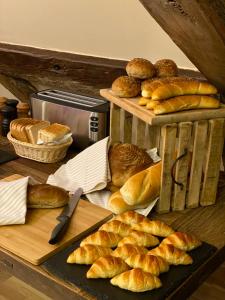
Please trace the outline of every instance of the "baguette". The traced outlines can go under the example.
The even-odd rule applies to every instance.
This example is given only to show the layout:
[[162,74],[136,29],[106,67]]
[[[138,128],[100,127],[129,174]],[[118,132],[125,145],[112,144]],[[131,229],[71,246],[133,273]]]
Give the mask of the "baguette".
[[126,271],[130,269],[128,265],[119,257],[111,256],[112,255],[108,255],[99,258],[96,260],[88,271],[86,275],[87,278],[111,278],[118,274],[119,274]]
[[195,80],[191,80],[189,81],[183,81],[171,83],[168,83],[161,86],[154,90],[151,96],[152,100],[161,100],[166,99],[177,96],[190,94],[189,95],[199,94],[204,95],[211,94],[215,94],[217,93],[217,89],[212,84],[205,82],[200,82]]
[[158,115],[160,114],[164,114],[179,111],[190,110],[190,109],[211,108],[219,108],[220,104],[219,100],[209,96],[191,95],[193,96],[187,95],[189,96],[182,96],[176,97],[163,101],[159,104],[154,107],[154,114]]
[[108,201],[108,209],[112,211],[115,214],[120,214],[127,211],[139,209],[137,208],[144,208],[148,206],[148,203],[133,205],[128,205],[124,200],[120,192],[121,191],[116,191],[118,192],[113,193],[110,197]]
[[123,273],[116,276],[111,279],[110,282],[112,285],[119,286],[120,288],[128,290],[134,292],[143,292],[155,289],[161,287],[162,284],[159,278],[155,276],[140,269],[132,269],[132,270],[124,272]]
[[110,248],[94,245],[88,245],[88,244],[81,247],[80,247],[75,250],[69,255],[67,259],[67,263],[72,264],[86,264],[86,265],[94,263],[94,261],[98,259],[99,257],[107,255],[111,255],[113,252],[114,251]]
[[167,244],[163,245],[161,245],[149,251],[147,254],[163,257],[162,258],[165,260],[170,264],[175,265],[188,265],[193,263],[193,260],[191,256],[189,255],[184,251],[176,248],[173,245]]
[[125,202],[126,202],[130,205],[136,205],[149,203],[156,199],[159,195],[160,190],[161,174],[161,162],[158,163],[150,167],[149,168],[138,173],[129,178],[120,190],[122,196]]

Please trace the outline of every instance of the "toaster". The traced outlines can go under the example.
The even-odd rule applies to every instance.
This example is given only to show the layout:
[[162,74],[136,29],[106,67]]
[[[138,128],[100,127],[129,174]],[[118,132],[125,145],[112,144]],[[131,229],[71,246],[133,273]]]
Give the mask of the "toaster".
[[84,149],[94,143],[106,137],[109,133],[109,103],[103,99],[95,97],[72,93],[53,89],[42,90],[31,95],[31,114],[33,118],[48,121],[51,123],[58,123],[66,125],[71,128],[73,139],[73,145],[75,148]]

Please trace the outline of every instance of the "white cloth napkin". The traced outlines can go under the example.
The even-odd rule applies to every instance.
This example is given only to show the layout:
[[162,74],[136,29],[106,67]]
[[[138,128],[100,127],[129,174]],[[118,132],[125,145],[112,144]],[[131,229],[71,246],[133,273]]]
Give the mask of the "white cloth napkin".
[[111,180],[109,168],[108,163],[108,157],[109,137],[107,137],[94,144],[87,148],[63,165],[53,174],[48,177],[47,183],[59,186],[73,193],[78,187],[82,187],[85,194],[95,191],[105,189],[107,182]]
[[0,225],[1,225],[24,224],[27,210],[27,206],[26,202],[27,196],[27,188],[29,177],[25,177],[23,178],[8,182],[0,182]]

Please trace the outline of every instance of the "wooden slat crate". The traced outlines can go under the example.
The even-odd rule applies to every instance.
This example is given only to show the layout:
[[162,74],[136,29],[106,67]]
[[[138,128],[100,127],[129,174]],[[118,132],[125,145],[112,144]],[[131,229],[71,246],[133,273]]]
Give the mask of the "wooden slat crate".
[[215,204],[216,198],[217,187],[224,142],[224,128],[225,108],[223,104],[220,109],[209,109],[181,112],[174,114],[170,114],[157,116],[137,104],[138,100],[137,98],[130,99],[118,98],[112,95],[111,90],[100,90],[102,96],[111,101],[110,117],[110,137],[113,142],[123,142],[132,143],[147,149],[157,147],[159,153],[162,159],[162,169],[160,198],[157,205],[157,211],[162,213],[171,211],[183,210],[186,208],[191,208]]

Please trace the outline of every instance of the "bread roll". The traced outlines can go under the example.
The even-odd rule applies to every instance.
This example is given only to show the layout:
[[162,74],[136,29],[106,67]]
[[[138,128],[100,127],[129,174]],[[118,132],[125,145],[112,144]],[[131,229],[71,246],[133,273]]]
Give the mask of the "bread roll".
[[170,264],[175,265],[188,265],[193,263],[193,260],[191,256],[189,255],[184,251],[176,248],[172,245],[169,244],[159,245],[158,247],[151,250],[146,254],[148,254],[162,257],[165,260]]
[[215,94],[217,93],[217,89],[211,84],[206,82],[202,82],[195,80],[192,80],[188,81],[184,81],[165,84],[161,86],[154,90],[151,96],[152,100],[162,100],[177,96],[185,95],[189,94],[190,95],[200,94],[204,95],[211,94]]
[[141,254],[135,254],[137,255],[132,255],[127,258],[126,261],[126,262],[130,267],[135,268],[141,268],[143,271],[148,272],[156,276],[157,276],[161,273],[167,272],[169,269],[169,265],[163,258],[151,255]]
[[[220,104],[219,100],[215,98],[207,96],[192,95],[189,95],[185,96],[180,96],[172,98],[167,100],[161,101],[161,103],[154,106],[154,114],[157,114],[155,115],[170,113],[180,111],[195,109],[208,108],[219,108]],[[154,101],[157,102],[159,101]]]
[[126,67],[126,71],[128,75],[134,77],[134,78],[143,79],[152,78],[155,74],[155,69],[153,65],[149,60],[141,58],[135,58],[128,62],[128,63]]
[[122,221],[117,220],[113,220],[111,221],[106,223],[102,225],[99,229],[99,230],[103,230],[108,232],[112,232],[118,234],[123,237],[128,236],[131,230],[131,226],[127,224],[120,222]]
[[140,214],[134,211],[127,211],[118,215],[113,218],[114,220],[118,220],[124,223],[132,225],[130,224],[133,224],[138,223],[143,221],[147,218]]
[[110,280],[111,285],[119,286],[120,288],[128,290],[134,292],[143,292],[155,289],[161,287],[161,282],[159,278],[155,276],[140,269],[132,269],[132,270],[124,272],[114,277]]
[[141,85],[141,94],[142,96],[147,98],[151,98],[153,91],[162,86],[169,83],[181,82],[185,81],[186,82],[191,80],[191,78],[185,77],[168,77],[166,78],[154,78],[143,81]]
[[125,182],[133,175],[147,168],[154,163],[145,150],[142,149],[135,145],[126,143],[118,143],[110,146],[108,154],[109,165],[111,176],[111,181],[113,185],[118,187],[122,187]]
[[148,203],[136,205],[129,205],[124,201],[122,196],[120,192],[121,191],[116,191],[118,192],[113,193],[110,197],[108,201],[108,209],[112,211],[115,214],[120,214],[127,211],[134,210],[141,208],[144,208],[148,206]]
[[138,105],[142,106],[146,106],[148,104],[149,100],[149,98],[141,97],[138,99]]
[[27,194],[27,202],[28,208],[52,208],[61,207],[67,204],[69,199],[69,195],[67,191],[62,188],[55,186],[47,184],[37,184],[33,185],[28,185]]
[[154,110],[155,109],[157,105],[161,104],[163,101],[156,101],[149,99],[149,100],[146,105],[146,108],[152,110]]
[[167,237],[162,241],[160,245],[171,244],[175,247],[182,250],[186,251],[190,251],[198,247],[202,244],[200,240],[199,240],[193,235],[181,232],[176,232]]
[[76,249],[69,255],[67,259],[67,263],[72,264],[91,264],[100,257],[102,256],[109,255],[113,253],[113,250],[109,248],[96,245],[91,245],[87,244],[82,247],[80,247]]
[[127,98],[132,97],[136,97],[141,91],[141,86],[139,81],[132,77],[126,76],[121,76],[119,77],[113,81],[112,86],[112,92],[115,96]]
[[71,130],[70,129],[68,126],[56,123],[54,123],[38,131],[38,140],[40,140],[44,142],[45,143],[51,143],[57,141],[58,141],[63,138],[66,134],[70,133]]
[[102,230],[103,231],[98,231],[90,235],[83,240],[82,241],[80,245],[82,247],[87,244],[98,245],[100,246],[112,248],[117,246],[119,241],[123,238],[119,235],[111,232],[107,232]]
[[176,64],[173,60],[169,59],[163,59],[156,61],[156,63],[154,65],[156,72],[156,76],[159,77],[168,77],[177,76],[178,74],[178,68]]
[[137,224],[133,224],[131,228],[138,231],[142,231],[154,235],[162,237],[166,237],[175,232],[174,231],[170,226],[169,226],[165,223],[161,221],[157,220],[148,220],[148,219],[144,221]]
[[143,247],[144,246],[139,246],[131,244],[125,244],[120,247],[118,247],[114,250],[112,255],[118,257],[123,258],[121,259],[125,260],[130,256],[136,254],[147,254],[148,251],[147,248]]
[[159,242],[158,238],[152,235],[147,233],[134,230],[132,230],[129,235],[125,237],[120,241],[118,245],[119,247],[125,244],[131,244],[139,246],[148,247],[153,247],[159,244]]
[[119,274],[125,271],[129,270],[129,266],[119,257],[116,257],[109,255],[98,258],[97,260],[96,260],[86,274],[87,278],[111,278],[118,274]]
[[160,191],[161,177],[161,162],[160,162],[136,174],[129,178],[120,190],[122,196],[124,200],[130,205],[136,205],[149,203],[156,199],[159,195]]

